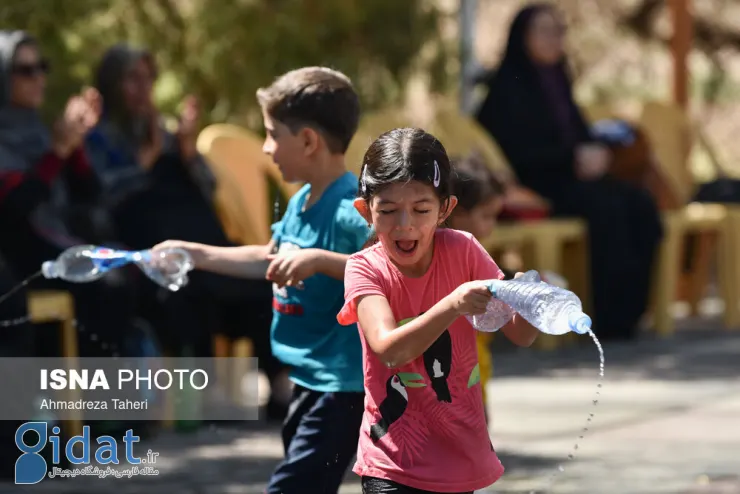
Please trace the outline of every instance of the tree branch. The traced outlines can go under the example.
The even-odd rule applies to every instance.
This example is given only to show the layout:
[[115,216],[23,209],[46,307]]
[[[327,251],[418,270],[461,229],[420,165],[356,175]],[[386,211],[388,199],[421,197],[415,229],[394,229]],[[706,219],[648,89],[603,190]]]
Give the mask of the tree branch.
[[[740,51],[740,32],[727,26],[705,18],[695,16],[693,20],[694,30],[694,46],[705,54],[710,54],[724,48],[729,48]],[[670,43],[670,37],[663,36],[658,33],[655,26],[657,17],[665,6],[665,0],[645,0],[631,12],[619,19],[618,24],[623,26],[642,39],[659,41],[665,44]]]

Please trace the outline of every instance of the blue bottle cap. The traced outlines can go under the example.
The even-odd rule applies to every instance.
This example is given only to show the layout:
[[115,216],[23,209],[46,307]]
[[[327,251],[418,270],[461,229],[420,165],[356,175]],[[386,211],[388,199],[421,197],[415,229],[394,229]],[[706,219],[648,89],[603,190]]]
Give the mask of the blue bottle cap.
[[569,319],[570,326],[573,331],[579,334],[584,334],[588,333],[591,329],[592,321],[589,316],[582,312],[575,312],[570,314]]

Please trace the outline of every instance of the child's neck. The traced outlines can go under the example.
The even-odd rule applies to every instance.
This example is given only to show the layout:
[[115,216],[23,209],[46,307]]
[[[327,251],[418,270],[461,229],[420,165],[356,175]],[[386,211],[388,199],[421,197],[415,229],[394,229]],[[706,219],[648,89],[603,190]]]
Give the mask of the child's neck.
[[309,195],[304,205],[304,209],[307,209],[317,202],[329,186],[335,181],[347,172],[345,165],[344,155],[331,155],[321,163],[316,165],[316,169],[314,174],[309,181],[311,188]]

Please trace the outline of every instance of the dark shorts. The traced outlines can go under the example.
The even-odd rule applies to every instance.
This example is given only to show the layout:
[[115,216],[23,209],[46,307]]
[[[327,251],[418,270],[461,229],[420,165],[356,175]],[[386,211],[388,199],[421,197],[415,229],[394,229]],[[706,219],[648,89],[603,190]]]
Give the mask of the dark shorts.
[[[408,487],[388,480],[364,476],[362,479],[362,490],[363,494],[438,494],[433,491],[429,491]],[[460,494],[473,494],[473,490],[465,493],[457,493]]]
[[319,392],[296,386],[282,430],[285,457],[273,473],[266,494],[336,494],[352,459],[357,452],[360,428],[364,409],[364,392]]

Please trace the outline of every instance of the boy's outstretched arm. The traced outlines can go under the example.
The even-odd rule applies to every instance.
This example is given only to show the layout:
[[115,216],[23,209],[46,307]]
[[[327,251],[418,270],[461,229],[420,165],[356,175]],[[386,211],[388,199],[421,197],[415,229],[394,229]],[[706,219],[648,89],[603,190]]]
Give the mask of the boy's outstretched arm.
[[178,248],[186,250],[193,259],[196,269],[234,277],[252,279],[264,279],[269,263],[268,257],[274,248],[275,243],[271,240],[267,245],[255,245],[231,247],[223,247],[180,241],[170,240],[157,245],[152,250],[159,250],[167,248]]

